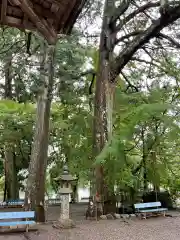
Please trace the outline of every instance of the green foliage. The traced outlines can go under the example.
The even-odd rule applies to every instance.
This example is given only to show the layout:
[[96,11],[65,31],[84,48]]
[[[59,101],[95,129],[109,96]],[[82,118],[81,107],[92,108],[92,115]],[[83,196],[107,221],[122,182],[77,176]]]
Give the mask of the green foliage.
[[[141,190],[143,186],[144,175],[143,156],[145,158],[148,183],[169,189],[173,196],[177,195],[180,188],[180,172],[179,163],[180,157],[178,153],[180,141],[179,116],[179,89],[176,84],[172,83],[172,78],[179,82],[179,72],[176,61],[171,56],[167,62],[159,58],[160,69],[147,69],[143,65],[130,62],[127,66],[127,77],[131,84],[137,86],[136,91],[121,75],[117,80],[113,117],[113,136],[96,159],[93,159],[92,149],[93,141],[92,125],[93,117],[89,105],[89,86],[92,79],[92,74],[82,75],[89,68],[97,71],[99,62],[99,51],[94,47],[82,44],[82,36],[76,29],[72,36],[61,39],[56,46],[54,99],[51,110],[49,147],[48,156],[48,174],[46,188],[48,192],[57,191],[58,187],[54,179],[61,174],[64,161],[68,164],[71,173],[79,178],[79,182],[83,184],[92,179],[92,170],[98,163],[103,165],[106,178],[109,188],[114,189],[114,185],[122,191]],[[36,108],[35,104],[40,85],[39,70],[39,59],[40,55],[39,46],[43,40],[34,36],[31,43],[31,57],[26,52],[26,35],[15,29],[6,29],[5,31],[1,30],[1,44],[0,55],[2,83],[0,90],[1,97],[0,106],[0,175],[3,179],[4,149],[5,145],[11,146],[16,156],[17,172],[28,167],[30,158]],[[5,65],[9,56],[13,56],[10,68],[12,80],[12,100],[3,100],[4,94]],[[20,175],[19,179],[23,180],[24,176]],[[163,73],[165,68],[168,76]],[[147,85],[145,79],[149,81]]]
[[142,188],[143,184],[143,174],[144,170],[142,162],[144,155],[146,163],[147,181],[155,186],[160,186],[166,188],[174,185],[170,181],[176,181],[174,177],[172,177],[172,169],[176,168],[177,173],[176,178],[180,172],[180,168],[172,162],[174,158],[178,161],[179,157],[177,153],[176,147],[179,143],[180,129],[178,122],[179,122],[179,113],[180,111],[178,102],[179,94],[174,86],[169,85],[167,89],[158,85],[154,85],[146,91],[141,91],[134,93],[125,92],[126,86],[121,84],[116,91],[116,98],[114,114],[114,123],[113,136],[96,159],[95,164],[102,164],[107,171],[106,178],[108,185],[112,187],[115,185],[120,186],[121,190],[129,191],[128,189],[133,188],[137,190]]

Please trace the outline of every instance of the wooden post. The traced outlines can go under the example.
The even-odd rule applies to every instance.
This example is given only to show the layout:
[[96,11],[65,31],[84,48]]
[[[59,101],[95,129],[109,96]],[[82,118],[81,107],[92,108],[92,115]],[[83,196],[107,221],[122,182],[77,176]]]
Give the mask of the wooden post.
[[52,95],[54,80],[54,63],[55,45],[49,45],[43,44],[42,47],[41,61],[40,78],[40,83],[41,83],[38,96],[37,103],[36,123],[35,128],[34,139],[32,148],[31,157],[29,168],[29,173],[27,182],[26,197],[26,205],[30,199],[32,209],[36,211],[36,218],[41,222],[45,222],[44,199],[45,189],[45,185],[47,162],[48,143],[49,137],[49,124],[51,103],[52,99]]

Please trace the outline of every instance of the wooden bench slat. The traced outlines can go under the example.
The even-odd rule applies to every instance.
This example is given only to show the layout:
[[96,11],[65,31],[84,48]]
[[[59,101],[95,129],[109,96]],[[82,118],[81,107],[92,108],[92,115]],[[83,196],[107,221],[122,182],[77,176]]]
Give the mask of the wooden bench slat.
[[150,202],[148,203],[140,203],[134,204],[134,206],[136,210],[136,212],[141,214],[145,214],[144,218],[146,218],[146,213],[152,213],[163,212],[163,213],[165,217],[165,212],[169,210],[166,208],[162,208],[161,206],[161,202]]
[[[0,227],[11,227],[15,228],[14,227],[18,228],[20,226],[25,225],[26,227],[26,231],[28,231],[29,225],[36,224],[36,223],[32,218],[36,217],[35,216],[35,212],[33,211],[22,211],[20,212],[1,212],[0,215]],[[30,219],[32,220],[27,220]]]
[[156,209],[148,209],[140,210],[138,211],[142,213],[145,212],[143,213],[148,212],[159,212],[166,211],[169,209],[163,208],[160,208]]
[[161,202],[151,202],[147,203],[140,203],[134,204],[134,207],[137,209],[145,208],[156,207],[160,207],[161,206]]
[[162,211],[168,211],[168,208],[158,208]]
[[58,199],[50,199],[46,200],[46,203],[49,205],[60,205],[62,201],[59,197]]
[[23,212],[23,211],[21,212],[1,212],[0,215],[0,220],[9,219],[13,219],[28,218],[34,218],[35,216],[35,212],[33,211],[29,211]]
[[13,202],[11,203],[16,202],[23,202],[25,201],[21,199],[17,199],[15,200],[8,200],[5,202]]
[[14,222],[0,222],[0,226],[9,226],[24,225],[30,225],[35,224],[35,221],[18,221]]
[[9,204],[24,204],[24,200],[20,199],[15,199],[17,200],[7,200],[6,203]]
[[0,207],[3,208],[1,207],[5,208],[18,207],[18,208],[23,206],[24,204],[24,200],[20,199],[15,199],[17,200],[8,200],[4,202],[0,202]]

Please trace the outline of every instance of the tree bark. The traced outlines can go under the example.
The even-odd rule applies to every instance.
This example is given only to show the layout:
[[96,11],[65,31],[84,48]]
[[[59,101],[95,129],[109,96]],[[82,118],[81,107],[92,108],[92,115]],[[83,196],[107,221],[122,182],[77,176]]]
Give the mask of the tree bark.
[[6,57],[5,62],[4,68],[5,78],[5,85],[4,98],[12,100],[12,76],[11,72],[12,62],[12,54],[10,54],[10,55]]
[[160,192],[160,181],[159,176],[157,172],[157,165],[156,167],[157,163],[157,155],[156,150],[157,152],[156,146],[155,146],[151,154],[152,162],[153,173],[153,177],[154,177],[152,182],[153,184],[154,191],[157,193],[158,192]]
[[142,135],[141,133],[142,137],[142,158],[143,174],[143,190],[145,194],[148,190],[148,183],[147,168],[147,161],[146,163],[148,154],[147,151],[147,140],[145,138],[145,130],[146,129],[142,128]]
[[148,190],[148,184],[147,173],[147,169],[146,158],[144,154],[143,157],[143,181],[144,185],[143,183],[144,191],[145,194]]
[[6,200],[7,192],[7,186],[6,175],[5,178],[4,185],[4,189],[3,202],[7,201]]
[[40,91],[37,102],[36,124],[35,127],[34,139],[31,154],[31,159],[29,167],[29,174],[27,182],[26,196],[26,200],[25,202],[27,206],[28,199],[32,209],[36,210],[36,220],[39,222],[44,222],[45,220],[44,200],[45,190],[46,171],[47,165],[48,142],[49,136],[49,129],[50,111],[52,99],[52,95],[54,79],[54,63],[55,45],[46,45],[44,44],[42,48],[41,63],[41,83],[42,83]]
[[[95,93],[94,108],[93,133],[93,152],[95,157],[101,152],[105,145],[107,141],[111,139],[112,133],[112,125],[113,127],[112,121],[114,93],[115,85],[111,82],[110,75],[110,68],[109,63],[112,57],[113,45],[113,40],[116,36],[112,34],[111,29],[109,25],[109,18],[108,14],[109,10],[113,7],[112,5],[113,1],[106,0],[104,8],[104,13],[101,34],[100,38],[99,55],[99,65],[97,73]],[[101,207],[104,207],[106,213],[105,207],[106,203],[110,204],[109,198],[111,198],[111,194],[105,181],[105,174],[103,166],[99,163],[95,168],[96,189],[96,193],[97,193],[101,202]]]
[[[5,162],[4,166],[5,168],[5,173],[4,200],[6,200],[6,198],[11,199],[17,199],[19,196],[19,192],[17,176],[16,163],[16,156],[13,148],[9,143],[8,147],[6,144],[4,152]],[[4,70],[5,76],[5,85],[4,98],[7,99],[11,100],[13,99],[12,88],[12,75],[11,71],[12,65],[12,53],[5,58]]]
[[5,177],[6,175],[5,186],[6,184],[7,194],[8,200],[14,200],[19,198],[19,192],[18,183],[16,167],[16,159],[15,154],[14,154],[12,149],[7,147],[6,146],[5,157],[5,166],[6,172]]

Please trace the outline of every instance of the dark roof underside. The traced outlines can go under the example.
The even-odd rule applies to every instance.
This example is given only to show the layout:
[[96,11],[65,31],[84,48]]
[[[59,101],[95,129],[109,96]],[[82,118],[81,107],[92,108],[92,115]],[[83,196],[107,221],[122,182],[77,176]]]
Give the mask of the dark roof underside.
[[68,34],[71,30],[86,1],[87,0],[0,0],[0,8],[1,6],[0,19],[1,25],[7,25],[12,27],[16,27],[23,30],[28,30],[37,31],[46,38],[49,44],[54,44],[57,38],[57,34],[61,33],[62,34]]

